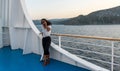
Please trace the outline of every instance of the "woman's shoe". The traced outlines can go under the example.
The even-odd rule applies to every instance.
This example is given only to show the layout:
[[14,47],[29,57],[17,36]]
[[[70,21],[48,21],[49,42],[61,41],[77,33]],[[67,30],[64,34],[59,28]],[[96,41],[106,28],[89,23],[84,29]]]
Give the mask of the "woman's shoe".
[[50,63],[50,60],[49,55],[45,55],[44,57],[44,61],[43,65],[45,66]]

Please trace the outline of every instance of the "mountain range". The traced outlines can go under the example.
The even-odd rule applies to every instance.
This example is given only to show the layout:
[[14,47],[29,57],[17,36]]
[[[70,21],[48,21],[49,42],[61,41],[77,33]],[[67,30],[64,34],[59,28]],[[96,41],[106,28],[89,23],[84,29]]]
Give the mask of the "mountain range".
[[[116,7],[107,9],[96,11],[93,12],[87,15],[80,15],[76,17],[64,19],[52,19],[50,20],[53,24],[57,24],[60,25],[58,24],[71,25],[103,25],[116,24],[120,24],[120,6],[118,6]],[[34,20],[35,23],[37,20]]]

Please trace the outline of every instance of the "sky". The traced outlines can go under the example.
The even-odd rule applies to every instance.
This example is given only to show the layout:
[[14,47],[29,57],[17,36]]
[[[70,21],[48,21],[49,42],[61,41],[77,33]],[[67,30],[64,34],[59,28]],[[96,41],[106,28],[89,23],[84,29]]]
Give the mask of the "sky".
[[28,12],[32,19],[39,19],[43,18],[52,19],[69,18],[75,17],[79,15],[86,15],[94,11],[105,9],[111,8],[113,7],[120,6],[120,0],[25,0],[26,5]]

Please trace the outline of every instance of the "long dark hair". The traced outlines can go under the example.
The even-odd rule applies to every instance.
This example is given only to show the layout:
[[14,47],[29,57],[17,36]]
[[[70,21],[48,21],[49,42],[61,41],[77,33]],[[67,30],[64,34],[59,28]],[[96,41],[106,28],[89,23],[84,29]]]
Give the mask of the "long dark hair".
[[41,20],[41,24],[43,19],[45,21],[47,22],[47,25],[52,25],[52,23],[44,18],[42,19]]

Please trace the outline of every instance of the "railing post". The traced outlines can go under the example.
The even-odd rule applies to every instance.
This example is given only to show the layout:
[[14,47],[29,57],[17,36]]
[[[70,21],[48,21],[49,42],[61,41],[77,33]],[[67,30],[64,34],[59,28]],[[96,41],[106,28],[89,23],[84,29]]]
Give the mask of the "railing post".
[[111,54],[111,71],[115,70],[114,69],[114,41],[112,41]]
[[59,47],[61,47],[61,36],[59,36]]

